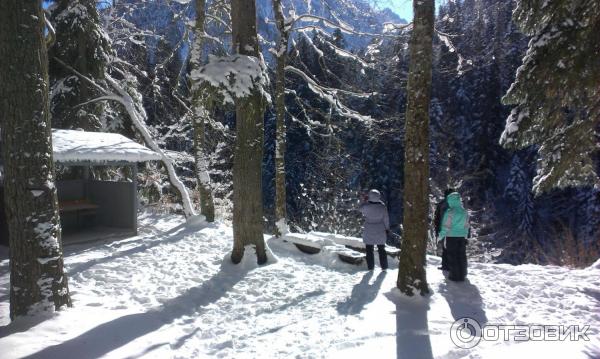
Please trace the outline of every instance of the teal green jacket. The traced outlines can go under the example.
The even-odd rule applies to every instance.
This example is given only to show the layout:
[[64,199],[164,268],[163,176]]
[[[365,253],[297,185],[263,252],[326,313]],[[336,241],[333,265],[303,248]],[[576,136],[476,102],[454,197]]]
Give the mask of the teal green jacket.
[[450,193],[447,198],[448,208],[445,212],[441,224],[441,229],[437,238],[441,240],[447,237],[460,237],[467,238],[469,231],[469,216],[467,210],[463,207],[460,194],[456,192]]

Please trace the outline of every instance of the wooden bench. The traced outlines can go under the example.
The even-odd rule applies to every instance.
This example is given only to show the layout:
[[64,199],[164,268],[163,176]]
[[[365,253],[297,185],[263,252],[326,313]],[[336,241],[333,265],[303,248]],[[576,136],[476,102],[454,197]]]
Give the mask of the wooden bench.
[[59,210],[61,214],[66,213],[70,213],[74,212],[76,216],[76,221],[77,227],[81,227],[80,221],[80,217],[86,217],[95,216],[99,206],[85,199],[80,199],[76,200],[65,201],[59,202]]
[[59,202],[59,208],[60,212],[72,212],[89,210],[90,211],[94,211],[100,207],[94,204],[87,200],[82,199],[80,200],[75,200]]

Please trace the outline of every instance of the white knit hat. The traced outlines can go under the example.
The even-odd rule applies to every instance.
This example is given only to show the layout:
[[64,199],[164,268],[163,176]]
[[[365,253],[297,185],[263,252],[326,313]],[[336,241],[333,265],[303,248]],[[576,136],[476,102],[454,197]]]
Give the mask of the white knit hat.
[[371,189],[368,194],[368,201],[371,202],[381,202],[381,195],[379,191],[375,189]]

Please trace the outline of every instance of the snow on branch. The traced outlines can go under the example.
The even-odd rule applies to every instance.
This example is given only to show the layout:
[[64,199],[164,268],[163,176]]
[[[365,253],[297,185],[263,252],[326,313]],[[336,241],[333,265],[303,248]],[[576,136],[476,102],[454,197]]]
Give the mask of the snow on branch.
[[[300,23],[313,22],[317,22],[321,23],[330,28],[338,29],[343,33],[361,36],[377,37],[378,38],[383,37],[396,38],[396,35],[387,35],[384,33],[370,33],[358,31],[353,28],[348,24],[345,23],[338,19],[337,23],[326,18],[319,16],[311,14],[304,14],[296,16],[292,13],[292,18],[289,22],[290,30],[300,30],[294,27]],[[307,26],[305,25],[301,28],[312,28],[312,26]]]
[[145,110],[141,106],[137,106],[130,94],[114,79],[110,75],[106,74],[105,81],[118,93],[115,93],[104,88],[88,77],[82,74],[56,57],[52,58],[64,67],[78,76],[84,81],[88,83],[100,91],[104,95],[99,98],[88,101],[90,103],[95,101],[110,100],[119,102],[126,110],[135,128],[140,134],[144,140],[145,144],[160,155],[162,162],[167,170],[170,182],[179,192],[181,196],[184,209],[185,216],[189,219],[197,216],[195,212],[187,189],[176,173],[172,161],[153,139],[145,124],[146,116]]
[[450,40],[451,35],[447,34],[435,29],[437,35],[441,42],[448,48],[450,53],[456,53],[457,57],[458,57],[457,72],[459,76],[465,73],[465,65],[472,66],[472,60],[467,60],[458,52],[456,47],[453,43],[451,39]]
[[349,108],[341,102],[338,97],[338,94],[341,93],[358,97],[368,97],[373,94],[367,93],[355,93],[338,89],[328,87],[320,85],[308,75],[302,71],[292,66],[287,65],[285,70],[301,77],[308,85],[309,89],[331,105],[339,114],[345,117],[359,120],[359,121],[368,123],[372,122],[372,118],[361,114]]
[[50,21],[48,19],[48,12],[49,11],[45,10],[43,16],[44,14],[44,21],[48,31],[48,35],[46,39],[46,45],[47,49],[49,49],[53,46],[56,41],[56,33],[54,28]]
[[217,16],[211,14],[207,12],[205,15],[205,16],[209,22],[212,21],[213,21],[221,25],[222,26],[230,33],[232,32],[231,26],[226,22],[222,19]]
[[404,30],[408,30],[412,29],[413,25],[413,23],[411,22],[407,24],[400,24],[389,22],[385,22],[383,25],[383,33],[392,33],[396,34],[397,33],[401,34]]
[[172,159],[163,151],[153,139],[145,124],[146,114],[144,108],[136,105],[133,99],[126,90],[121,87],[118,82],[107,74],[106,81],[117,91],[120,96],[119,102],[123,105],[128,113],[135,128],[142,136],[145,142],[149,147],[160,155],[162,162],[166,168],[172,185],[177,188],[181,195],[186,218],[189,219],[197,216],[195,212],[187,189],[176,173],[174,168]]
[[[373,64],[368,63],[360,57],[355,54],[351,52],[338,47],[329,41],[322,41],[323,45],[324,44],[334,51],[340,57],[352,60],[359,64],[363,67],[368,68],[373,68]],[[310,41],[311,44],[314,49],[320,51],[314,44]],[[306,34],[307,40],[310,40]],[[322,56],[322,51],[321,54]]]
[[270,102],[270,96],[265,89],[269,82],[264,63],[259,58],[251,56],[237,54],[235,55],[221,57],[209,55],[208,63],[197,70],[191,71],[191,78],[198,83],[207,83],[213,88],[222,96],[224,103],[234,104],[235,99],[244,98],[251,95],[257,89]]
[[[304,31],[302,34],[305,39],[307,44],[315,51],[319,58],[319,63],[322,69],[326,72],[331,76],[341,81],[335,72],[331,71],[328,67],[325,60],[325,56],[323,52]],[[369,67],[371,66],[359,57],[351,53],[348,53],[354,57],[354,60],[364,67]],[[334,45],[326,40],[319,40],[319,43],[330,46],[334,51],[339,48]],[[317,31],[325,36],[329,35],[322,30],[323,29],[317,28]],[[341,57],[348,57],[341,54],[336,52],[337,55]],[[295,45],[295,41],[292,39],[293,44]],[[306,67],[304,68],[310,73]]]

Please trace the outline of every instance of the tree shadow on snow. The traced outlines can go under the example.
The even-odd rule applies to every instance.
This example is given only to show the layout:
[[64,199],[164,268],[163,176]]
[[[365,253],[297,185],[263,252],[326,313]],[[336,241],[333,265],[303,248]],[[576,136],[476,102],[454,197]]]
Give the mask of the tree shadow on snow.
[[4,326],[0,326],[0,339],[16,333],[20,333],[25,332],[45,321],[52,318],[55,315],[52,313],[44,313],[34,316],[25,316],[19,317],[15,320]]
[[324,295],[326,293],[323,289],[318,289],[313,291],[308,292],[298,295],[297,297],[278,307],[267,309],[257,310],[255,314],[257,316],[265,314],[270,314],[275,312],[287,310],[289,308],[294,307],[299,305],[303,302],[312,298]]
[[[91,268],[96,265],[106,263],[119,258],[130,256],[143,252],[147,250],[161,245],[174,243],[183,239],[188,235],[196,233],[202,229],[213,226],[215,224],[210,224],[207,226],[200,227],[192,226],[191,227],[184,223],[163,232],[147,237],[142,237],[138,240],[141,242],[147,242],[138,246],[124,250],[115,252],[105,257],[94,259],[72,266],[67,269],[69,276],[73,276]],[[168,237],[165,239],[157,239],[161,237]],[[150,238],[158,238],[154,240],[149,241]]]
[[[166,235],[168,238],[164,240],[157,239],[123,251],[117,252],[103,258],[93,259],[83,263],[75,265],[68,269],[68,275],[71,276],[84,271],[98,264],[107,263],[118,258],[129,256],[160,245],[169,243],[173,243],[183,239],[188,235],[196,232],[206,227],[191,226],[185,223],[183,223],[166,231],[158,233],[148,237],[141,237],[135,241],[147,241],[150,237],[158,238]],[[53,316],[39,315],[34,318],[28,317],[19,318],[15,321],[7,325],[0,327],[0,339],[19,332],[27,331]],[[106,243],[89,243],[87,244],[78,244],[74,250],[65,249],[65,256],[76,254]],[[0,266],[0,275],[9,274],[9,264]],[[0,295],[0,302],[5,301],[9,299],[9,294],[7,289],[7,294]],[[6,267],[6,271],[3,271],[4,267]]]
[[433,359],[433,355],[428,325],[429,297],[417,298],[406,298],[399,294],[399,290],[395,289],[393,291],[385,294],[387,298],[395,304],[396,308],[395,312],[396,316],[396,331],[397,359]]
[[584,351],[585,355],[590,359],[599,359],[600,357],[600,344],[596,345],[594,344],[591,344],[587,345]]
[[600,290],[592,288],[586,287],[582,289],[579,289],[579,291],[589,296],[599,302],[600,302]]
[[[229,252],[224,259],[219,272],[199,286],[189,289],[179,296],[165,302],[162,306],[144,313],[140,313],[123,316],[102,324],[74,338],[53,346],[48,347],[22,359],[43,359],[47,358],[78,359],[98,358],[138,338],[155,331],[167,324],[172,324],[177,318],[202,312],[202,308],[217,301],[224,296],[240,281],[247,275],[248,271],[242,266],[233,265],[230,261]],[[154,344],[150,349],[155,349]]]
[[383,271],[378,274],[373,284],[369,284],[369,280],[373,277],[373,271],[368,271],[363,277],[360,282],[353,287],[350,297],[346,298],[343,302],[337,302],[337,310],[339,314],[346,315],[352,315],[360,313],[363,309],[365,305],[371,302],[376,298],[387,272]]
[[446,300],[450,308],[452,316],[456,320],[463,318],[470,318],[474,319],[483,327],[488,321],[484,307],[484,303],[478,288],[467,279],[463,282],[455,282],[447,281],[439,285],[438,291]]

